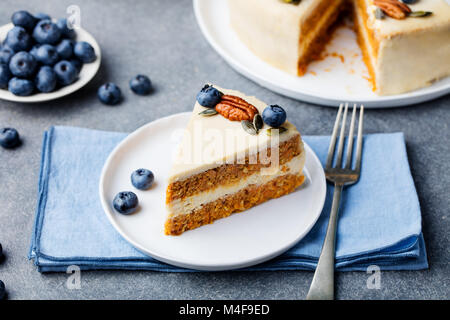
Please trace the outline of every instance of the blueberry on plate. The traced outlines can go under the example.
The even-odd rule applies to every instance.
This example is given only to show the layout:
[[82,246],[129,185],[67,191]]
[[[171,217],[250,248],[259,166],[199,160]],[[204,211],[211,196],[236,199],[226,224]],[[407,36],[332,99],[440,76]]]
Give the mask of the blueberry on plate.
[[129,85],[130,87],[133,92],[139,95],[144,95],[149,94],[152,88],[152,84],[150,79],[147,76],[143,75],[137,75],[130,80]]
[[59,56],[63,59],[67,60],[71,58],[73,54],[73,41],[68,39],[64,39],[56,46],[56,50]]
[[56,23],[61,32],[62,37],[68,38],[69,39],[73,39],[76,37],[76,33],[74,29],[68,26],[68,22],[66,18],[61,18]]
[[267,107],[263,111],[262,115],[263,121],[268,125],[275,128],[280,127],[286,120],[286,114],[285,110],[281,107],[277,105],[271,105]]
[[5,64],[1,64],[0,62],[0,88],[3,89],[7,89],[9,80],[12,76],[8,66]]
[[52,67],[48,66],[42,66],[39,70],[36,76],[35,80],[35,84],[38,91],[46,93],[51,92],[56,88],[57,82],[57,77],[55,72]]
[[36,59],[29,53],[24,51],[22,51],[15,54],[11,59],[9,63],[9,67],[12,74],[17,77],[23,78],[27,78],[31,77],[34,73],[37,65]]
[[114,105],[120,102],[122,96],[120,88],[115,84],[110,82],[106,83],[99,88],[97,93],[99,100],[105,104],[110,105]]
[[76,69],[78,74],[81,71],[83,64],[80,60],[76,58],[73,58],[69,60],[70,64],[71,62]]
[[9,62],[11,58],[14,54],[14,51],[10,48],[7,46],[3,46],[0,50],[0,63],[7,64],[9,64]]
[[57,50],[54,46],[47,44],[43,44],[38,47],[35,52],[35,56],[36,60],[44,65],[54,66],[53,65],[60,59]]
[[38,20],[51,20],[51,19],[50,15],[41,12],[34,15],[34,17]]
[[123,192],[119,192],[115,197],[113,201],[113,206],[115,210],[122,214],[127,215],[128,215],[135,212],[138,206],[139,201],[135,193],[134,193],[130,191],[125,191]]
[[12,128],[3,128],[1,129],[0,130],[0,145],[5,148],[13,148],[19,145],[20,143],[20,138],[18,133],[16,129]]
[[35,41],[41,44],[54,44],[58,43],[61,37],[61,32],[60,30],[55,23],[51,22],[51,20],[42,20],[37,23],[37,24],[33,31],[33,37]]
[[152,186],[154,180],[154,176],[153,174],[150,170],[141,168],[136,170],[132,173],[131,178],[132,185],[136,188],[140,190],[146,190]]
[[28,30],[32,30],[35,26],[37,21],[35,17],[28,12],[24,10],[19,10],[21,11],[14,12],[11,18],[12,22],[16,26],[22,27]]
[[6,290],[4,282],[1,279],[0,282],[0,300],[4,300],[6,296]]
[[68,61],[64,60],[63,60],[61,61],[60,61],[54,66],[54,70],[56,74],[59,83],[64,86],[71,84],[77,79],[78,74],[76,69],[73,65],[73,64]]
[[209,85],[205,85],[197,95],[197,100],[200,105],[204,107],[213,108],[221,101],[222,93],[213,87]]
[[34,85],[32,81],[27,79],[22,79],[15,77],[14,77],[9,81],[8,86],[8,90],[15,95],[20,96],[28,96],[32,94],[34,90]]
[[4,44],[14,51],[15,52],[22,51],[26,51],[30,49],[32,45],[32,39],[25,29],[21,27],[17,26],[15,26],[10,30],[8,31]]
[[95,52],[93,48],[89,43],[83,41],[79,42],[76,42],[76,43],[74,47],[74,55],[84,63],[89,63],[95,61],[96,57],[96,56]]

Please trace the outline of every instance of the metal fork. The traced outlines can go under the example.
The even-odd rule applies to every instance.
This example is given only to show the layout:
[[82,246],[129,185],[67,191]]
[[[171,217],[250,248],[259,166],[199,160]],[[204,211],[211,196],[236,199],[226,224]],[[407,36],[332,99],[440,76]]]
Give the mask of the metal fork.
[[[354,103],[348,138],[346,164],[342,166],[342,158],[344,146],[346,121],[348,106],[347,102],[344,109],[344,103],[340,105],[333,130],[330,143],[325,169],[326,180],[335,184],[332,206],[327,231],[315,273],[308,293],[306,299],[309,300],[330,300],[334,299],[334,276],[335,254],[335,242],[338,212],[341,194],[344,186],[353,184],[358,181],[360,174],[362,153],[363,129],[363,122],[364,106],[360,107],[355,168],[352,169],[353,143],[357,105]],[[333,160],[335,157],[335,148],[339,127],[341,127],[336,159],[335,165],[333,167]],[[343,108],[344,110],[343,117],[341,126],[341,116]]]

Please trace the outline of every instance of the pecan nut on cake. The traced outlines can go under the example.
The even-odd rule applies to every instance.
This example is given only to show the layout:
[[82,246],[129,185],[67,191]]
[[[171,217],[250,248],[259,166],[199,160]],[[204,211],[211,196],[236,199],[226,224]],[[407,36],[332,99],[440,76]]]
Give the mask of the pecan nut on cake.
[[293,125],[287,121],[284,109],[276,105],[270,106],[255,98],[234,90],[223,89],[216,86],[206,85],[199,93],[190,119],[173,162],[166,193],[166,203],[168,214],[165,224],[165,234],[170,235],[178,235],[184,232],[213,222],[218,219],[227,217],[234,213],[243,211],[271,199],[280,197],[293,191],[304,182],[303,168],[305,161],[305,153],[301,135]]

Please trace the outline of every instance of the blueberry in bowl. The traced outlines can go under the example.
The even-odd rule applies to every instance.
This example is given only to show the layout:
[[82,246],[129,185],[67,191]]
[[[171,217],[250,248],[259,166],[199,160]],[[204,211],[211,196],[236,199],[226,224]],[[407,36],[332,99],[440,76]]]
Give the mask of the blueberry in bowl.
[[119,192],[115,197],[113,201],[113,206],[116,211],[122,214],[127,215],[134,213],[137,209],[139,202],[137,197],[136,194],[130,191],[122,191],[124,192]]
[[17,77],[23,78],[27,78],[31,77],[34,73],[37,65],[36,59],[29,53],[25,51],[20,51],[13,56],[10,60],[9,64],[9,68],[12,74]]
[[58,81],[58,83],[62,85],[62,86],[66,86],[71,84],[77,79],[78,73],[76,69],[73,65],[73,64],[68,61],[64,60],[61,61],[60,61],[54,66],[54,70],[56,74]]
[[54,91],[56,87],[57,83],[57,77],[55,72],[52,67],[48,66],[42,66],[39,70],[36,76],[35,81],[36,89],[41,92],[46,93]]
[[105,104],[110,105],[114,105],[120,102],[122,97],[121,90],[116,84],[109,82],[101,86],[98,90],[97,94],[100,101]]
[[4,148],[13,148],[18,146],[21,142],[19,134],[17,130],[13,128],[4,128],[0,129],[0,145]]
[[286,120],[286,114],[285,110],[281,107],[277,105],[271,105],[267,107],[263,111],[262,115],[263,121],[268,125],[275,128],[280,127]]
[[14,26],[11,30],[8,31],[4,44],[5,45],[15,52],[21,51],[25,51],[29,50],[32,46],[33,42],[31,37],[30,36],[24,28],[18,26]]
[[43,44],[38,47],[35,52],[35,55],[32,54],[36,59],[39,62],[44,65],[47,65],[52,66],[58,62],[60,58],[56,48],[54,46],[47,44]]
[[212,86],[208,85],[205,85],[197,95],[196,99],[201,106],[209,108],[214,108],[221,100],[223,94]]
[[152,185],[154,180],[154,176],[152,172],[150,170],[141,168],[136,170],[132,173],[131,178],[132,185],[136,188],[140,190],[145,190],[149,189]]
[[32,15],[28,12],[24,10],[19,10],[21,11],[14,12],[11,18],[12,22],[16,26],[22,27],[27,30],[33,30],[37,22],[37,19]]
[[73,54],[73,41],[68,39],[64,39],[56,46],[56,50],[60,58],[67,60],[71,58]]
[[94,50],[92,46],[88,43],[84,41],[80,41],[82,42],[76,42],[74,48],[74,55],[80,60],[84,63],[89,63],[95,61],[96,57],[95,51]]
[[34,85],[32,81],[28,79],[23,79],[15,77],[14,77],[9,81],[8,86],[8,90],[12,93],[17,96],[27,96],[31,95],[34,91]]
[[68,38],[69,39],[73,39],[76,37],[76,33],[74,29],[73,28],[69,28],[67,19],[66,18],[62,18],[57,20],[56,24],[60,30],[61,32],[62,37]]
[[61,37],[61,31],[56,24],[49,20],[40,20],[37,24],[33,31],[33,37],[35,41],[41,44],[54,44],[58,43]]
[[11,71],[10,73],[9,67],[5,64],[0,63],[0,88],[3,89],[7,89],[9,80],[12,76]]
[[3,46],[0,50],[0,63],[7,64],[9,64],[9,62],[11,58],[14,54],[14,51],[10,48],[7,46]]
[[83,64],[80,60],[76,58],[73,58],[69,60],[70,64],[71,62],[76,69],[77,71],[77,73],[81,73],[80,72],[82,68]]
[[51,19],[50,15],[41,12],[34,15],[34,16],[38,21],[43,20],[51,20]]

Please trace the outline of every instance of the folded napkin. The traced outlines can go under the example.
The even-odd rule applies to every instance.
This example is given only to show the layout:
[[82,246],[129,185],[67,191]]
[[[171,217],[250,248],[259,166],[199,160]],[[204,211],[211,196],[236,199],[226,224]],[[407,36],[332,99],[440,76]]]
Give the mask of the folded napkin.
[[[115,146],[124,138],[127,134],[68,127],[53,127],[44,134],[37,208],[29,256],[34,262],[40,272],[65,272],[69,265],[77,265],[82,269],[123,269],[165,271],[193,271],[162,263],[139,252],[119,235],[107,219],[101,206],[98,194],[98,186],[101,170],[106,159]],[[336,269],[342,271],[358,270],[366,272],[368,265],[377,265],[383,270],[411,270],[424,269],[428,267],[424,242],[421,230],[421,214],[418,199],[409,167],[403,133],[366,135],[364,139],[363,160],[360,182],[346,189],[342,196],[336,247]],[[316,266],[328,223],[333,187],[328,184],[326,201],[322,214],[313,229],[293,248],[272,260],[244,270],[313,270]],[[309,144],[323,164],[326,158],[330,137],[322,136],[304,136],[304,140]]]

